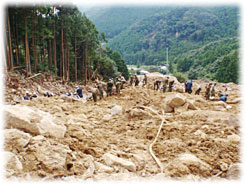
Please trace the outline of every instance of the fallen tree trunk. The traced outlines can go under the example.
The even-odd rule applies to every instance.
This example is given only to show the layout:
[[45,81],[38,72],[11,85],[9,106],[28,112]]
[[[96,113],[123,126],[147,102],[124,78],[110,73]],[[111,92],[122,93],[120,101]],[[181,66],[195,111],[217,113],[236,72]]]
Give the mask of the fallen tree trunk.
[[37,74],[36,74],[33,76],[27,78],[27,79],[31,79],[36,77],[42,74],[43,73],[39,73]]

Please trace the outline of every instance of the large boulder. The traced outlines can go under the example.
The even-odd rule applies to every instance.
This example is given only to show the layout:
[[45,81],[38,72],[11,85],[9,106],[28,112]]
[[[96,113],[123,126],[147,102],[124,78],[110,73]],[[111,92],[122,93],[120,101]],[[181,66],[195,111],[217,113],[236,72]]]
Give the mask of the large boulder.
[[163,108],[165,113],[178,112],[182,112],[188,109],[189,106],[192,107],[195,105],[188,103],[189,104],[185,105],[186,101],[186,97],[182,96],[184,95],[179,94],[175,94],[173,95],[167,96],[164,102],[164,104]]
[[50,136],[58,138],[63,138],[65,134],[66,130],[66,128],[64,125],[55,123],[55,119],[51,114],[32,107],[33,108],[27,107],[29,106],[19,105],[12,106],[10,105],[6,105],[5,108],[5,112],[6,128],[11,128],[11,127],[22,130],[28,133],[35,135],[39,135]]
[[178,107],[184,105],[186,101],[186,97],[183,96],[179,94],[177,94],[171,97],[170,98],[167,103],[169,105],[173,108]]
[[58,142],[51,139],[47,139],[44,137],[40,135],[39,135],[32,138],[28,146],[28,150],[30,153],[34,153],[34,154],[39,162],[42,163],[43,167],[46,172],[53,172],[57,171],[58,172],[63,171],[66,169],[66,165],[67,153],[71,151],[67,145],[65,145],[58,143]]
[[[147,74],[148,83],[149,82],[151,83],[158,79],[159,80],[164,80],[168,77],[169,77],[169,81],[173,81],[174,79],[175,83],[174,81],[174,85],[179,86],[181,85],[175,76],[169,75],[164,75],[160,73],[156,72],[151,73]],[[143,80],[143,75],[138,78],[141,80]]]

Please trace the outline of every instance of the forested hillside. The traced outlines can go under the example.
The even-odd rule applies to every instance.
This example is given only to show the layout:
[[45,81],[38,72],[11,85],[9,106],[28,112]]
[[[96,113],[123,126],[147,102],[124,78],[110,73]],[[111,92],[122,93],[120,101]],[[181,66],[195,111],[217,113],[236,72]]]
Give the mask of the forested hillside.
[[143,18],[148,17],[162,10],[167,10],[167,8],[163,8],[159,7],[160,8],[152,7],[135,7],[133,6],[129,7],[125,7],[117,6],[115,7],[97,7],[90,9],[86,12],[86,15],[95,23],[97,27],[101,32],[104,31],[109,39],[114,37],[121,33],[121,32],[125,30],[132,24],[143,19]]
[[[147,65],[165,64],[166,60],[166,48],[168,47],[171,72],[182,72],[187,77],[193,79],[199,79],[205,77],[219,80],[216,74],[211,73],[218,71],[219,64],[224,56],[226,56],[238,50],[239,46],[239,9],[236,7],[215,7],[176,7],[156,8],[155,12],[151,8],[151,14],[147,15],[143,15],[141,19],[137,18],[142,8],[138,7],[138,11],[135,11],[135,17],[134,21],[127,21],[127,28],[123,30],[116,36],[111,38],[108,45],[110,48],[119,50],[127,64],[135,64],[139,63]],[[104,23],[107,27],[99,26],[99,30],[103,31],[107,34],[111,34],[116,28],[110,25],[113,21],[105,16],[100,24]],[[133,15],[124,13],[122,17],[119,12],[115,14],[113,8],[108,8],[107,14],[112,13],[114,20],[121,20],[120,23],[124,25],[124,21],[128,20],[128,16],[130,17]],[[132,8],[128,8],[128,12],[132,12]],[[96,17],[94,17],[94,21],[97,22]],[[190,55],[194,52],[195,56]],[[224,41],[227,39],[231,41]]]
[[[6,53],[7,59],[5,65],[5,72],[16,70],[24,70],[27,77],[36,72],[49,72],[60,78],[64,81],[82,81],[86,84],[88,80],[90,80],[98,76],[106,80],[119,74],[118,72],[123,71],[123,75],[127,78],[128,76],[128,72],[124,61],[119,54],[115,51],[117,58],[115,57],[112,59],[111,55],[108,55],[106,50],[102,48],[102,43],[106,41],[105,35],[100,35],[94,23],[89,20],[85,15],[80,12],[76,6],[58,5],[52,6],[32,7],[14,6],[6,8]],[[111,54],[115,52],[112,49]]]

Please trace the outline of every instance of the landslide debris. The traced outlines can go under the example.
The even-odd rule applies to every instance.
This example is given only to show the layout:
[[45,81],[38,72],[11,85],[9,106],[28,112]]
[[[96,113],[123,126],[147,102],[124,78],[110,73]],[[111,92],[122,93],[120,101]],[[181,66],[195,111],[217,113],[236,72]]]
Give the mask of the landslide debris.
[[[176,82],[176,86],[172,92],[153,91],[153,80],[166,78],[166,76],[156,73],[148,75],[148,85],[143,88],[141,82],[139,87],[127,87],[121,90],[121,94],[106,97],[98,102],[80,100],[69,100],[73,98],[61,96],[67,92],[74,92],[75,83],[62,84],[62,82],[51,79],[44,74],[40,74],[40,78],[33,78],[29,80],[22,78],[18,79],[18,75],[10,76],[6,82],[4,113],[5,117],[4,144],[6,159],[6,178],[31,180],[38,179],[46,180],[59,179],[68,181],[82,179],[91,179],[95,180],[108,179],[116,180],[143,179],[189,179],[194,180],[220,178],[227,179],[239,179],[241,158],[240,153],[241,144],[240,121],[241,104],[239,99],[241,96],[239,86],[231,83],[225,84],[217,83],[217,90],[224,90],[228,88],[228,102],[206,101],[204,97],[204,90],[198,95],[183,93],[183,85],[171,76]],[[163,116],[162,111],[164,110],[164,123],[157,140],[153,147],[154,154],[160,161],[163,167],[163,174],[149,151],[149,146],[153,141],[158,131]],[[26,90],[33,92],[38,90],[38,98],[23,102],[22,97]],[[200,86],[204,86],[208,81],[194,81],[194,91]],[[41,91],[55,93],[53,97],[43,97]],[[84,93],[89,96],[89,91],[84,86]]]

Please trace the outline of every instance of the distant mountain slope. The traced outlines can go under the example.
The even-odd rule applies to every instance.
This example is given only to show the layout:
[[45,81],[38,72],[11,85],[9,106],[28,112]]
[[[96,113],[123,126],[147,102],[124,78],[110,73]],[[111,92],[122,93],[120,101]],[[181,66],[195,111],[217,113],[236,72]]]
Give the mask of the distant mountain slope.
[[112,7],[98,7],[92,8],[87,11],[86,10],[86,15],[95,23],[99,31],[102,32],[104,31],[109,39],[114,37],[119,34],[123,31],[127,29],[131,24],[133,24],[138,21],[142,20],[142,19],[160,11],[169,9],[170,8],[154,7],[133,7],[135,6],[127,7],[123,7],[116,6]]
[[173,62],[176,63],[177,67],[177,71],[182,72],[186,72],[189,78],[194,79],[200,79],[205,78],[216,79],[216,73],[224,57],[232,55],[233,53],[239,49],[239,41],[237,37],[230,37],[232,38],[227,38],[209,43],[198,49],[195,49],[188,52],[182,54],[175,58]]
[[[136,64],[137,62],[148,65],[164,64],[166,61],[166,49],[168,46],[169,54],[169,61],[172,66],[171,70],[177,72],[181,72],[190,78],[200,78],[205,77],[214,78],[215,74],[210,74],[217,69],[218,65],[225,56],[230,54],[239,49],[239,21],[240,15],[239,8],[231,6],[199,7],[179,7],[154,7],[108,8],[101,11],[97,11],[97,16],[89,17],[93,20],[100,31],[104,31],[109,39],[107,46],[114,50],[118,50],[127,64]],[[197,53],[192,56],[193,52]]]
[[135,64],[138,60],[142,63],[147,64],[152,64],[154,60],[157,61],[161,61],[166,60],[165,49],[169,47],[170,58],[186,52],[192,49],[199,48],[208,42],[230,37],[238,36],[238,19],[237,14],[238,12],[236,8],[223,8],[220,7],[216,8],[176,8],[169,12],[164,11],[153,15],[133,24],[109,42],[109,46],[113,49],[119,50],[128,64]]

